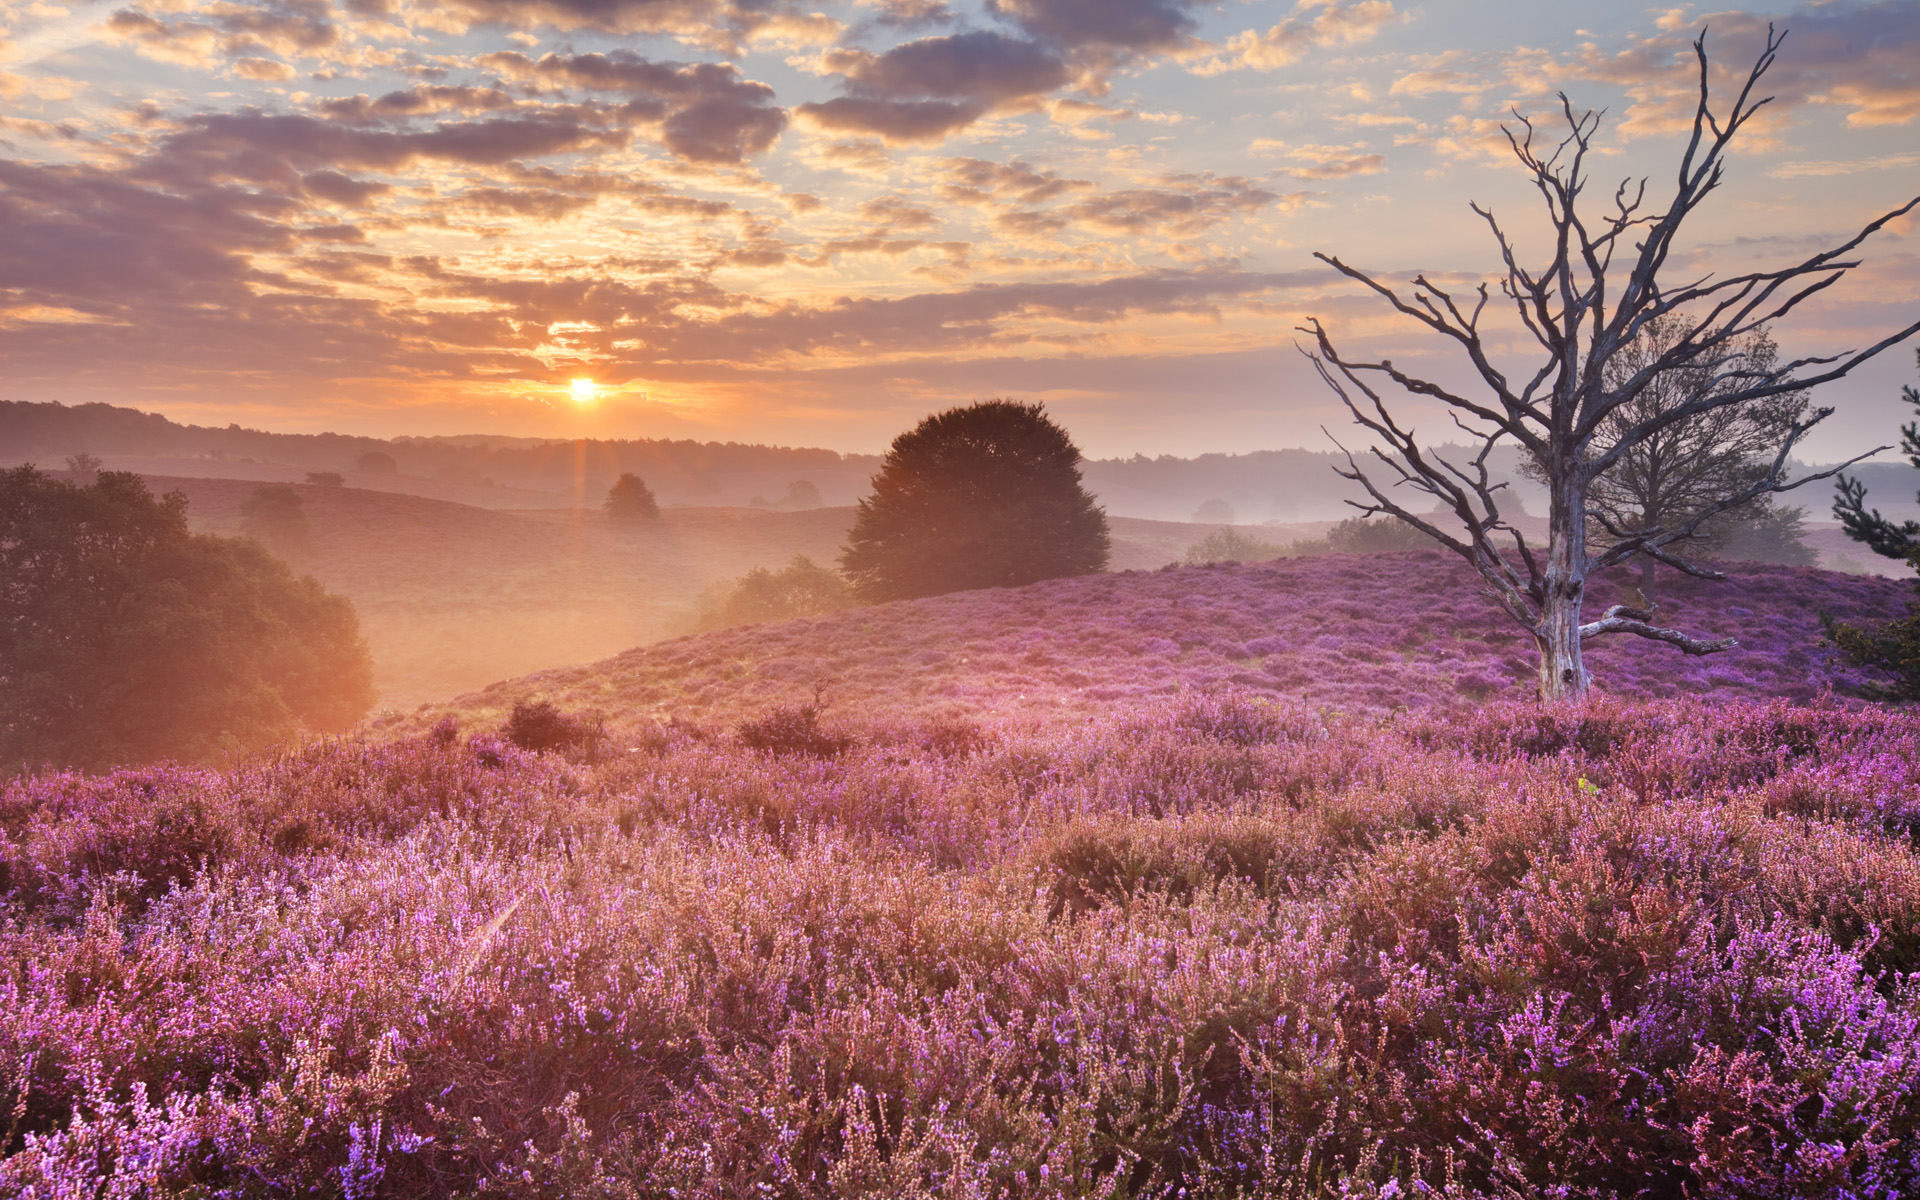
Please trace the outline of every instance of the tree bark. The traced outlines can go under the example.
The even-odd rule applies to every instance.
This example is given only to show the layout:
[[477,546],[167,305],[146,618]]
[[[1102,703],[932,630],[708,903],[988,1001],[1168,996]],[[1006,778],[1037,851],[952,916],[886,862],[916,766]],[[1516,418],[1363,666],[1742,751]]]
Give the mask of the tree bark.
[[1581,625],[1587,567],[1586,537],[1585,482],[1580,465],[1570,464],[1568,468],[1556,473],[1558,485],[1550,494],[1549,537],[1542,578],[1541,618],[1533,633],[1540,653],[1540,693],[1543,700],[1557,702],[1583,700],[1591,683],[1583,661]]

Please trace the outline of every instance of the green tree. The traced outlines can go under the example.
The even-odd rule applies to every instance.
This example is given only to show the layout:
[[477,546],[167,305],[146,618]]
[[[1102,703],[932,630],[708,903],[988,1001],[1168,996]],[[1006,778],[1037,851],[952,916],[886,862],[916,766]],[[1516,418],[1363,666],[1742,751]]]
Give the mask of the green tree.
[[778,571],[758,567],[731,583],[711,590],[699,600],[699,628],[714,629],[753,623],[780,621],[821,614],[849,607],[855,602],[846,581],[836,572],[797,555],[788,566]]
[[182,494],[154,498],[136,474],[103,470],[90,486],[58,481],[29,466],[0,472],[0,770],[44,764],[89,768],[168,757],[203,762],[226,752],[255,748],[302,729],[342,730],[364,715],[373,700],[370,659],[350,603],[291,571],[254,541],[190,534]]
[[296,554],[306,551],[309,528],[301,496],[292,486],[284,483],[269,483],[255,487],[240,508],[240,531],[279,554]]
[[[1874,626],[1840,625],[1831,631],[1836,644],[1853,664],[1878,667],[1895,675],[1894,682],[1878,692],[1884,698],[1912,701],[1920,699],[1920,600],[1910,605],[1907,617]],[[1884,557],[1904,559],[1920,573],[1920,524],[1911,520],[1895,523],[1875,509],[1867,510],[1865,487],[1859,480],[1841,476],[1834,511],[1849,536]],[[1909,384],[1902,389],[1902,400],[1916,409],[1916,421],[1903,426],[1901,449],[1915,468],[1920,469],[1920,392]],[[1912,582],[1920,589],[1920,575]]]
[[1290,553],[1285,547],[1266,542],[1236,528],[1230,527],[1213,531],[1187,549],[1184,560],[1187,565],[1201,565],[1217,562],[1259,562],[1286,556]]
[[622,473],[610,488],[603,506],[608,515],[618,521],[659,519],[660,513],[654,494],[636,474]]
[[1044,579],[1104,571],[1111,545],[1105,515],[1081,485],[1080,453],[1064,429],[1047,417],[1042,406],[995,400],[939,412],[895,439],[873,482],[873,495],[861,501],[840,563],[857,596],[866,601],[881,601],[995,586],[1018,586]]

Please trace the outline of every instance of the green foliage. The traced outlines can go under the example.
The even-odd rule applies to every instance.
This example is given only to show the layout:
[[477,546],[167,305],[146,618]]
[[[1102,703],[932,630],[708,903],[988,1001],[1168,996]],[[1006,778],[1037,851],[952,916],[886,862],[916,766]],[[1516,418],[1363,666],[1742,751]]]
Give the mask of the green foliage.
[[642,479],[631,473],[622,473],[610,488],[603,506],[610,517],[625,521],[659,519],[660,513],[655,497]]
[[578,746],[595,747],[602,738],[598,722],[565,713],[549,700],[530,701],[522,700],[515,704],[502,731],[504,737],[518,747],[535,752],[566,749]]
[[1438,544],[1416,528],[1394,517],[1386,516],[1376,519],[1360,516],[1341,521],[1330,530],[1324,539],[1333,553],[1376,553],[1432,549]]
[[1080,453],[1064,429],[1047,417],[1042,406],[996,400],[936,413],[896,439],[873,481],[873,495],[862,500],[840,564],[860,599],[884,601],[996,586],[1019,586],[1045,579],[1098,572],[1107,566],[1110,544],[1105,515],[1081,485]]
[[[1872,698],[1905,701],[1920,701],[1920,602],[1910,608],[1908,617],[1870,626],[1840,624],[1829,630],[1834,642],[1853,665],[1879,667],[1895,677],[1889,684],[1861,689]],[[1913,562],[1920,571],[1920,551],[1916,551]]]
[[1227,527],[1213,532],[1187,549],[1185,556],[1186,565],[1200,565],[1216,562],[1253,562],[1269,560],[1290,555],[1287,548],[1263,541],[1232,527]]
[[[1833,511],[1849,538],[1867,545],[1873,552],[1884,557],[1906,559],[1920,549],[1920,522],[1909,520],[1897,524],[1883,516],[1877,509],[1869,511],[1865,506],[1865,486],[1859,481],[1843,475],[1839,478]],[[1901,449],[1915,468],[1920,469],[1920,418],[1902,427]],[[1916,414],[1920,417],[1920,391],[1911,385],[1902,388],[1902,401],[1915,407]],[[1916,350],[1916,361],[1920,363],[1920,350]]]
[[[1907,617],[1875,626],[1837,625],[1828,632],[1853,665],[1878,667],[1895,675],[1895,682],[1877,690],[1882,698],[1920,701],[1920,601],[1914,602]],[[1895,525],[1878,511],[1865,509],[1865,487],[1859,481],[1841,476],[1834,511],[1848,536],[1883,556],[1905,558],[1920,574],[1920,524],[1910,520]],[[1920,469],[1920,419],[1902,427],[1902,449],[1913,466]],[[1902,399],[1920,412],[1920,392],[1909,384],[1902,389]],[[1920,576],[1913,583],[1920,588]]]
[[756,567],[731,584],[708,590],[699,603],[698,628],[714,629],[818,615],[852,606],[855,600],[845,580],[832,570],[818,565],[805,556],[796,556],[789,565],[778,572]]
[[350,603],[291,571],[255,542],[189,533],[183,495],[154,498],[136,474],[104,470],[90,486],[57,481],[27,466],[0,473],[0,765],[44,764],[96,767],[168,757],[202,761],[268,743],[304,727],[338,731],[364,716],[373,698],[370,660]]
[[1715,557],[1727,561],[1761,562],[1795,566],[1816,566],[1819,559],[1815,551],[1805,543],[1804,509],[1797,507],[1780,507],[1769,504],[1727,524],[1718,534]]
[[306,550],[309,528],[301,496],[287,483],[271,483],[256,486],[240,507],[242,533],[259,541],[270,549],[283,554],[300,552]]
[[383,451],[371,450],[361,454],[356,458],[355,469],[362,473],[372,475],[396,475],[399,471],[398,461],[391,455]]
[[780,502],[781,508],[796,509],[814,509],[824,506],[824,500],[818,486],[809,480],[801,479],[790,482]]

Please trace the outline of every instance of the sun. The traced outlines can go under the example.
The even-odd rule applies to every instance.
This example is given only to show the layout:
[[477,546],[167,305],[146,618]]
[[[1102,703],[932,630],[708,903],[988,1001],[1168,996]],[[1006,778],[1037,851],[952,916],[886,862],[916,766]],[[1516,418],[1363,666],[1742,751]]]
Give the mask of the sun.
[[592,402],[597,396],[599,387],[593,380],[585,378],[576,378],[571,381],[571,391],[573,399],[578,403],[584,404]]

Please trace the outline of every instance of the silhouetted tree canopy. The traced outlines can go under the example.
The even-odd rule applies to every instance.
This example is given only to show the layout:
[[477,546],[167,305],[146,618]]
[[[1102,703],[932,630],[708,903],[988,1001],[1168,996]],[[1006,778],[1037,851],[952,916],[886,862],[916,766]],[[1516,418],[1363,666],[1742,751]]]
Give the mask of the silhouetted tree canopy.
[[698,602],[698,626],[703,629],[717,629],[752,623],[782,621],[849,608],[855,601],[845,580],[833,570],[816,564],[805,556],[796,556],[787,567],[777,571],[757,567],[735,581],[709,589]]
[[355,469],[360,472],[372,475],[390,475],[397,474],[399,469],[397,461],[392,455],[384,451],[374,450],[361,453],[355,461]]
[[622,473],[610,488],[603,507],[611,517],[621,520],[644,520],[657,519],[660,514],[654,495],[642,479],[631,473]]
[[184,495],[153,497],[137,474],[103,470],[90,486],[58,481],[27,465],[0,473],[0,771],[45,764],[91,768],[166,757],[199,761],[268,743],[303,728],[342,730],[365,714],[373,699],[370,658],[350,603],[291,571],[255,542],[189,533]]
[[873,494],[861,502],[840,562],[857,595],[872,602],[996,586],[1018,586],[1049,578],[1098,572],[1107,566],[1110,542],[1105,515],[1081,485],[1080,453],[1064,430],[1047,417],[1042,406],[995,400],[940,412],[896,439],[873,481]]
[[284,483],[268,483],[255,487],[240,507],[242,533],[259,541],[271,550],[284,555],[306,550],[309,528],[301,496],[292,486]]

